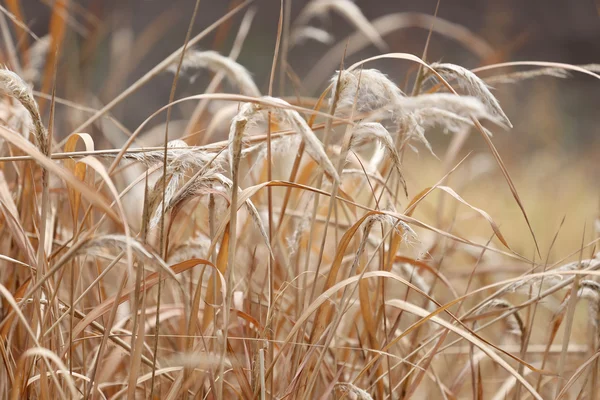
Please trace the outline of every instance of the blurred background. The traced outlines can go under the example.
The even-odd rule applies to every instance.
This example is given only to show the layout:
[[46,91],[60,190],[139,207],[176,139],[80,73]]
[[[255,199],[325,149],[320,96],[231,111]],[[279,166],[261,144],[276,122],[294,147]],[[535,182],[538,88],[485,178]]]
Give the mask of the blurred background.
[[[469,67],[511,60],[538,60],[577,64],[600,62],[600,23],[597,4],[592,0],[552,1],[532,0],[462,0],[440,2],[438,17],[464,27],[481,38],[491,49],[483,59],[455,41],[439,34],[433,33],[428,60],[450,62]],[[84,84],[101,91],[101,101],[107,101],[180,46],[183,42],[195,0],[162,1],[158,0],[72,0],[64,2],[69,4],[70,39],[79,42],[93,39],[98,45],[91,64],[94,80]],[[564,146],[586,146],[599,136],[594,120],[600,92],[591,78],[578,75],[567,81],[545,78],[519,85],[519,89],[502,87],[497,94],[501,99],[513,91],[511,100],[502,103],[509,115],[534,107],[537,113],[546,111],[547,116],[560,114],[563,118],[540,125],[539,118],[534,126],[519,124],[517,130],[537,130],[521,137],[525,140],[549,138],[555,130],[565,132]],[[258,11],[239,59],[253,74],[261,89],[266,90],[275,41],[280,0],[256,0],[253,5]],[[152,111],[165,104],[172,76],[161,76],[153,84],[140,91],[134,100],[124,105],[123,116],[127,125],[139,123]],[[434,15],[436,0],[355,0],[366,18],[373,22],[387,15],[412,12]],[[390,32],[384,38],[390,51],[422,54],[428,31],[419,27],[410,27]],[[290,64],[299,77],[304,77],[331,46],[310,41],[293,49],[289,55]],[[22,11],[29,27],[40,37],[48,32],[53,0],[26,0],[21,2]],[[238,4],[241,0],[205,0],[200,2],[200,9],[194,32],[201,31]],[[231,19],[231,24],[209,36],[198,46],[227,52],[242,16],[238,14]],[[331,31],[335,43],[345,40],[355,29],[341,16],[331,12],[329,18],[313,22]],[[126,68],[128,63],[130,70],[120,82],[107,82],[103,79],[111,68]],[[403,77],[408,66],[396,61],[383,70],[392,76]],[[381,53],[373,45],[349,57],[347,63]],[[307,0],[291,0],[292,21],[307,4]],[[143,34],[149,48],[139,58],[134,47]],[[201,91],[206,82],[199,78],[189,93]],[[62,57],[68,59],[75,48],[66,44]],[[313,93],[324,88],[311,81]],[[322,75],[328,78],[334,71],[327,71]]]
[[[591,226],[599,213],[600,151],[600,131],[597,111],[600,98],[600,82],[591,77],[576,73],[567,79],[544,77],[524,81],[514,85],[497,84],[494,92],[515,128],[505,131],[495,128],[493,140],[513,177],[542,242],[548,246],[564,216],[567,231],[574,233],[565,240],[569,249],[578,248],[584,226]],[[23,19],[39,37],[52,29],[52,5],[63,1],[68,21],[57,80],[58,94],[65,99],[96,108],[109,101],[182,45],[195,0],[77,1],[28,0],[19,2],[4,0],[4,7],[19,4]],[[506,61],[529,60],[581,64],[600,62],[600,29],[598,4],[591,0],[552,1],[532,0],[442,0],[439,5],[437,26],[448,25],[469,31],[478,40],[469,46],[434,31],[426,60],[456,63],[469,68]],[[347,38],[356,30],[342,15],[330,12],[328,17],[313,20],[310,24],[326,29],[334,37],[329,44],[307,41],[291,49],[288,55],[290,70],[300,83],[295,89],[303,96],[318,96],[338,67]],[[471,168],[475,174],[461,194],[468,200],[483,207],[501,223],[503,230],[520,235],[526,228],[508,188],[482,139],[472,134],[463,152],[473,151]],[[355,0],[365,17],[375,25],[389,17],[403,22],[383,36],[388,51],[422,55],[431,22],[437,4],[436,0]],[[280,0],[257,0],[253,4],[256,14],[238,61],[252,73],[260,89],[266,93],[276,39]],[[148,116],[167,103],[173,79],[172,74],[162,73],[115,108],[113,115],[132,131]],[[195,47],[229,53],[245,9],[205,38]],[[423,151],[413,161],[426,168],[406,168],[413,182],[412,193],[438,180],[443,173],[440,163]],[[193,33],[200,32],[241,2],[237,0],[202,0]],[[371,64],[393,78],[400,86],[409,88],[416,71],[408,62],[387,60]],[[200,72],[194,81],[183,79],[178,87],[177,97],[202,93],[212,75],[207,72]],[[368,44],[364,49],[349,55],[345,61],[346,65],[383,51]],[[450,140],[449,136],[428,134],[436,152],[443,152]],[[292,0],[290,17],[292,24],[308,1]],[[294,94],[290,79],[284,90],[276,85],[275,95]],[[175,108],[174,118],[189,116],[189,108]],[[106,135],[102,125],[89,128],[95,137]],[[522,249],[531,250],[531,238],[523,238]],[[82,119],[72,112],[64,118]],[[21,33],[21,41],[31,40]]]

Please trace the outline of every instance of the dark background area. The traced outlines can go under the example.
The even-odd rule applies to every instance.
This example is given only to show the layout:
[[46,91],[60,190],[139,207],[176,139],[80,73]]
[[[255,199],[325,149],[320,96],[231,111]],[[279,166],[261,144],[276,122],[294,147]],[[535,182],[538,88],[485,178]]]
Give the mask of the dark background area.
[[[496,48],[512,47],[514,58],[547,59],[564,62],[585,63],[600,51],[600,27],[597,4],[591,0],[575,0],[571,1],[555,0],[546,1],[540,0],[471,0],[449,1],[440,1],[438,16],[464,26],[485,39]],[[166,41],[175,41],[174,45],[182,43],[195,0],[136,0],[132,1],[110,0],[73,1],[103,21],[112,20],[129,20],[135,31],[139,31],[169,9],[175,9],[179,16],[179,22],[173,26],[165,37]],[[414,11],[433,14],[438,2],[433,0],[356,0],[355,2],[369,20],[391,13]],[[254,34],[267,44],[274,40],[280,4],[279,0],[258,0],[253,3],[259,10],[253,29]],[[38,35],[47,31],[51,0],[27,0],[22,2],[30,26]],[[201,8],[196,25],[197,30],[207,26],[226,13],[231,4],[241,3],[236,0],[201,0]],[[413,32],[401,32],[386,40],[390,45],[398,44],[408,52],[422,50],[425,33],[418,35]],[[339,39],[351,32],[351,27],[335,16],[329,26]],[[292,15],[297,15],[309,1],[303,0],[292,0]]]
[[[490,62],[525,60],[552,61],[577,64],[600,62],[600,30],[598,6],[593,0],[551,1],[533,0],[441,0],[438,13],[439,17],[465,27],[486,41],[496,52]],[[90,32],[101,31],[95,54],[87,66],[94,69],[83,84],[98,93],[101,101],[106,102],[153,67],[183,43],[195,0],[158,1],[154,0],[117,1],[89,0],[71,2],[70,16],[74,23],[70,32],[71,43],[85,41]],[[523,149],[549,143],[562,149],[579,148],[599,140],[596,119],[600,83],[591,78],[577,74],[571,79],[542,78],[512,86],[497,87],[496,93],[507,113],[515,123],[514,134],[524,138]],[[239,60],[253,75],[261,90],[266,91],[275,42],[280,0],[256,0],[253,5],[258,11]],[[166,104],[173,77],[163,73],[114,111],[129,128],[133,129],[156,109]],[[109,71],[127,64],[127,53],[119,54],[113,50],[116,42],[138,38],[149,26],[164,29],[150,51],[130,70],[123,82],[107,90]],[[433,0],[355,0],[369,21],[391,13],[410,12],[434,13],[437,2]],[[440,35],[433,34],[427,60],[451,62],[472,68],[483,62],[458,43]],[[397,31],[384,38],[391,52],[403,52],[421,55],[427,38],[427,29],[411,28]],[[295,48],[289,55],[289,63],[301,78],[329,50],[327,45],[311,42]],[[28,0],[22,2],[28,25],[41,36],[47,31],[52,1]],[[201,31],[227,12],[238,0],[201,0],[199,14],[194,26],[194,33]],[[316,25],[324,27],[334,35],[336,42],[343,40],[355,30],[345,19],[332,13],[329,18],[312,21]],[[211,34],[198,47],[204,49],[213,48],[226,54],[243,13],[233,17],[228,37],[221,41]],[[384,61],[374,65],[400,82],[411,65],[398,61]],[[204,72],[194,83],[180,85],[178,96],[202,93],[210,75]],[[347,64],[381,53],[373,45],[345,60]],[[292,22],[308,1],[292,0]],[[64,47],[63,61],[76,46]],[[319,93],[302,93],[313,96]]]

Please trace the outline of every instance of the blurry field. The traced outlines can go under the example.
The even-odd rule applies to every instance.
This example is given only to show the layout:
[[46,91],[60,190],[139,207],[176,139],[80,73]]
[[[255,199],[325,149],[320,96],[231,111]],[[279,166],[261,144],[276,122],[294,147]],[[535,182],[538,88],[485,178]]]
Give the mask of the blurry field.
[[[185,18],[167,6],[148,24],[140,27],[134,13],[112,13],[95,2],[58,1],[44,6],[11,0],[0,7],[0,93],[0,398],[171,399],[599,399],[600,309],[600,172],[596,101],[600,67],[591,58],[581,65],[531,61],[512,62],[510,46],[497,46],[455,22],[425,14],[394,12],[371,19],[349,0],[313,0],[292,13],[291,1],[230,2],[229,11],[204,24],[208,2],[186,3]],[[499,35],[505,11],[489,9],[489,38]],[[263,40],[265,15],[272,15],[273,36]],[[187,32],[166,45],[164,38],[186,25]],[[417,32],[417,39],[403,48],[396,39]],[[40,18],[49,11],[47,27],[40,29]]]

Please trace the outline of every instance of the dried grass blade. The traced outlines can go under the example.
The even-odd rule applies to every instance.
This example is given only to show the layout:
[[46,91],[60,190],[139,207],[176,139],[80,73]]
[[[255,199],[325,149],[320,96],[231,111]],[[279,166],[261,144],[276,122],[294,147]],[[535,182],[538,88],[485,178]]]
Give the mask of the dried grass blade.
[[49,158],[45,156],[29,142],[19,135],[12,131],[4,127],[0,126],[0,136],[17,147],[37,161],[42,167],[64,180],[80,193],[91,203],[99,208],[115,221],[119,223],[121,220],[102,196],[81,182],[68,170],[56,164]]
[[600,357],[600,351],[597,351],[577,368],[577,369],[572,375],[555,398],[555,400],[559,400],[565,396],[573,385],[577,380],[590,365],[591,364]]
[[[229,229],[224,229],[221,245],[218,253],[215,267],[221,276],[225,277],[226,274],[229,256]],[[215,304],[215,298],[214,285],[208,285],[206,297],[206,301],[202,324],[202,332],[206,332],[210,324],[214,322],[216,309],[212,306]],[[223,303],[226,297],[226,288],[229,282],[224,278],[223,282],[220,282],[220,287]],[[212,250],[207,253],[212,254]],[[215,235],[215,237],[219,237],[220,235]]]
[[[77,144],[79,141],[83,142],[86,152],[94,151],[94,142],[91,136],[86,133],[78,133],[70,135],[65,145],[64,151],[68,153],[75,151]],[[83,182],[86,176],[86,164],[78,162],[72,159],[66,159],[64,162],[65,167],[71,171],[76,178]],[[77,219],[79,213],[81,197],[81,193],[69,186],[68,190],[71,203],[71,209],[73,221],[73,226],[76,227]]]
[[539,400],[544,400],[527,381],[523,376],[522,376],[497,354],[494,349],[471,332],[455,326],[440,318],[435,316],[430,318],[431,314],[427,311],[417,306],[399,299],[390,299],[387,303],[388,305],[400,308],[410,313],[427,319],[459,335],[477,347],[513,376],[531,393],[533,397]]
[[506,246],[509,250],[513,251],[500,231],[499,227],[493,220],[489,214],[483,210],[478,208],[471,205],[467,202],[451,188],[446,186],[437,186],[437,188],[444,191],[449,194],[457,200],[468,207],[475,211],[487,220],[495,234],[504,246]]
[[[135,284],[124,289],[118,299],[114,296],[107,299],[98,305],[79,322],[73,329],[73,337],[75,337],[82,333],[87,326],[110,310],[115,303],[120,304],[130,299],[130,295],[135,289]],[[173,274],[177,275],[198,265],[213,265],[210,261],[201,259],[191,259],[186,261],[172,265],[169,268]],[[141,288],[142,292],[146,292],[151,288],[158,284],[159,280],[159,272],[154,272],[146,277],[142,283]],[[168,276],[162,275],[161,279],[165,280]]]
[[11,195],[11,191],[5,178],[3,171],[0,171],[0,206],[6,224],[9,228],[11,232],[11,235],[17,246],[26,256],[30,265],[37,265],[37,260],[35,251],[21,223],[21,218],[14,200]]
[[417,375],[413,380],[407,390],[405,396],[406,399],[410,399],[412,395],[416,392],[420,385],[424,377],[426,372],[430,366],[438,351],[441,346],[450,332],[450,330],[445,330],[442,334],[437,340],[433,348],[429,351],[430,353],[425,360],[424,365],[418,370]]
[[61,385],[57,377],[59,370],[64,376],[64,380],[69,391],[72,399],[79,398],[79,393],[76,388],[75,384],[67,368],[59,357],[53,352],[46,348],[38,346],[27,349],[22,355],[20,360],[23,361],[29,357],[33,357],[35,358],[40,357],[48,362],[50,360],[57,365],[57,369],[49,368],[48,374],[53,380],[56,386],[58,393],[66,399],[66,395],[62,390]]

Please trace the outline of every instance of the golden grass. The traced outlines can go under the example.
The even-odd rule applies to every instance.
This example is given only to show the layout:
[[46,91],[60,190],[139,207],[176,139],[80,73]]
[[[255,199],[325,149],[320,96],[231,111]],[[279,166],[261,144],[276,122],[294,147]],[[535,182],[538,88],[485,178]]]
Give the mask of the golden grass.
[[[54,3],[48,37],[38,38],[26,26],[27,9],[17,0],[0,9],[5,69],[0,70],[0,232],[0,398],[147,398],[408,399],[597,398],[598,389],[600,272],[597,145],[581,156],[545,147],[524,154],[509,128],[521,115],[510,118],[487,84],[516,84],[543,76],[563,79],[580,72],[598,86],[597,64],[577,66],[550,62],[509,62],[470,69],[450,63],[433,63],[408,53],[385,53],[344,67],[346,60],[368,45],[387,51],[386,35],[399,28],[420,27],[450,37],[482,59],[491,58],[494,48],[461,26],[427,15],[398,13],[370,22],[355,4],[345,0],[311,1],[295,20],[288,1],[281,1],[276,42],[267,91],[237,59],[261,5],[233,1],[229,12],[209,27],[194,28],[195,16],[204,5],[196,1],[185,40],[179,48],[106,103],[66,81],[76,64],[65,53],[93,54],[102,34],[102,20],[67,0]],[[340,13],[357,32],[329,48],[323,58],[304,77],[287,62],[301,41],[329,43],[334,38],[316,19],[331,12]],[[173,78],[169,101],[133,128],[120,121],[118,108],[159,76]],[[381,61],[411,66],[404,81],[414,83],[411,91],[376,68]],[[210,49],[206,39],[213,32],[236,37],[228,56]],[[202,67],[215,75],[200,94],[182,88]],[[156,41],[149,29],[138,40],[132,60],[139,62]],[[133,65],[126,65],[126,71],[109,70],[106,94],[122,84]],[[79,43],[70,35],[88,33]],[[229,31],[237,20],[242,21],[237,32]]]

